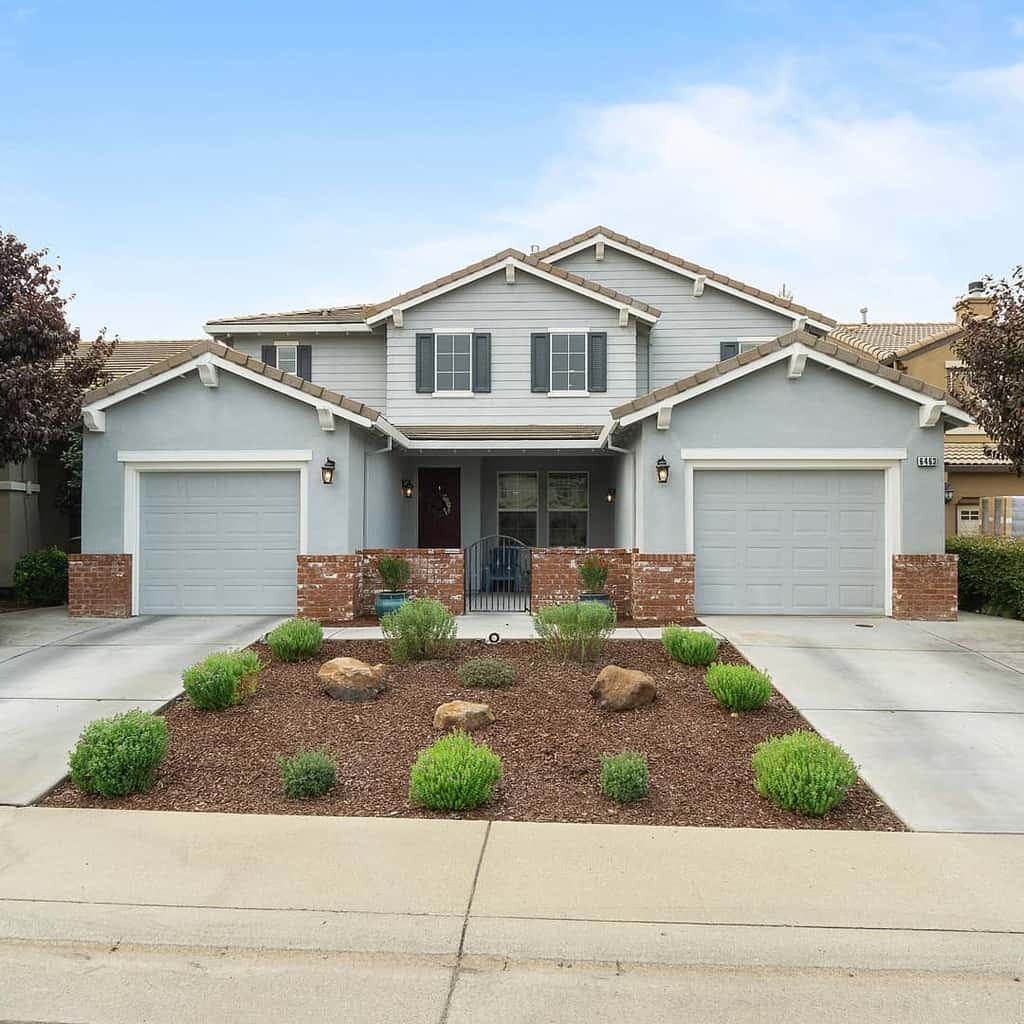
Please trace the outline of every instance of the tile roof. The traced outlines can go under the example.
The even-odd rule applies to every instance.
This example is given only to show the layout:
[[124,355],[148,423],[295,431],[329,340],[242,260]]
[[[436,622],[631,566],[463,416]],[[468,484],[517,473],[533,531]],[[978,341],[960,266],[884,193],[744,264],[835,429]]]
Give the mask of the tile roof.
[[395,296],[368,309],[366,314],[368,318],[384,312],[394,306],[400,306],[446,285],[454,283],[493,265],[496,269],[507,259],[511,258],[571,284],[607,298],[618,304],[626,305],[655,317],[661,316],[661,310],[640,300],[543,261],[534,255],[528,255],[513,248],[508,248],[493,255]]
[[799,342],[803,345],[938,401],[945,401],[949,406],[959,409],[960,405],[944,391],[916,378],[884,365],[875,360],[857,354],[829,339],[819,338],[804,331],[793,331],[730,358],[719,362],[696,373],[611,409],[611,416],[616,419],[644,409],[655,407],[663,400],[685,392],[699,385],[728,373],[774,352]]
[[941,340],[954,337],[960,333],[960,325],[950,322],[903,322],[897,323],[838,324],[829,335],[835,340],[841,341],[884,361],[893,357],[898,358]]
[[[117,341],[114,349],[105,364],[105,370],[108,376],[116,378],[136,371],[184,350],[204,340],[200,339]],[[91,349],[91,343],[84,343],[78,346],[79,353],[83,353]]]
[[701,276],[791,312],[797,316],[806,316],[830,327],[837,323],[833,318],[783,297],[766,291],[654,247],[601,225],[593,228],[547,247],[534,254],[537,259],[543,260],[565,249],[599,235],[676,266],[690,273]]
[[363,323],[368,310],[372,308],[372,304],[358,304],[358,305],[318,307],[313,309],[286,311],[275,313],[271,312],[248,315],[222,317],[208,321],[209,325],[224,325],[238,323],[323,323],[353,324]]
[[990,467],[994,469],[1010,469],[1010,461],[995,455],[992,451],[990,442],[960,442],[947,439],[944,446],[944,456],[946,465],[950,466],[973,467]]
[[517,440],[521,439],[540,440],[595,440],[601,436],[602,426],[592,426],[533,424],[484,425],[480,424],[461,425],[441,424],[426,425],[401,425],[397,427],[409,440]]

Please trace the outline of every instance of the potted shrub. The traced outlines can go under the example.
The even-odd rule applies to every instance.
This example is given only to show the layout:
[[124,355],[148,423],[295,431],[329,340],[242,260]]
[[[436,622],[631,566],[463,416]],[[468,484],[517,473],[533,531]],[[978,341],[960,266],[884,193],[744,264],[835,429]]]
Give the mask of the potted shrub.
[[590,555],[580,564],[579,573],[583,589],[579,599],[581,602],[598,603],[611,607],[611,601],[605,589],[609,572],[607,563],[597,555]]
[[408,561],[400,557],[384,556],[378,560],[377,569],[386,589],[377,593],[374,605],[376,615],[380,618],[399,609],[408,598],[408,592],[404,589],[409,583],[411,571]]

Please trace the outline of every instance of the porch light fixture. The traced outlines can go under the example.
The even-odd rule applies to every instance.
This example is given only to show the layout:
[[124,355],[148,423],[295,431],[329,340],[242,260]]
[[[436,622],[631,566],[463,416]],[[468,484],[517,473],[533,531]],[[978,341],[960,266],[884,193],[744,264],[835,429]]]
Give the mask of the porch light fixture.
[[947,481],[944,487],[944,500],[947,505],[952,502],[954,495],[954,491],[952,485]]
[[610,504],[614,504],[616,497],[616,488],[612,487],[607,489],[606,501]]
[[333,459],[327,458],[324,462],[321,468],[321,476],[323,484],[328,485],[333,484],[335,472],[335,463]]
[[657,460],[656,465],[657,480],[661,484],[667,484],[669,477],[669,465],[663,455]]
[[404,498],[409,499],[414,496],[414,486],[411,479],[402,479],[402,494]]

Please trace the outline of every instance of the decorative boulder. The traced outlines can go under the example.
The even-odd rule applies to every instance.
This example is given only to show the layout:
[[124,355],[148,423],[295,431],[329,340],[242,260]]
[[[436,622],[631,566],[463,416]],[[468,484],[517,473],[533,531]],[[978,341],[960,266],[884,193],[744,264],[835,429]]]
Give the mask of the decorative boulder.
[[433,723],[435,730],[461,729],[468,732],[490,725],[496,719],[487,704],[457,700],[440,705],[435,712]]
[[370,665],[358,659],[347,657],[339,657],[325,663],[318,669],[318,678],[322,681],[322,691],[334,699],[346,702],[361,702],[373,700],[387,689],[386,679],[387,669],[384,664]]
[[640,671],[627,669],[613,665],[608,665],[600,672],[590,692],[597,700],[600,708],[616,711],[634,709],[651,704],[656,698],[656,688],[652,676]]

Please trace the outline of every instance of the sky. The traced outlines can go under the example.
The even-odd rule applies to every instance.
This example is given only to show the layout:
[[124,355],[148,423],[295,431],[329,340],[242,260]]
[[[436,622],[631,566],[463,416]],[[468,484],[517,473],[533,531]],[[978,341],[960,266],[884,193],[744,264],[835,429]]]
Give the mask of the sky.
[[952,303],[972,278],[1007,275],[1024,255],[1024,3],[616,3],[414,4],[151,2],[0,0],[0,229],[49,252],[73,301],[68,314],[87,339],[103,328],[123,339],[201,337],[203,322],[214,317],[383,299],[507,247],[545,246],[599,223],[772,292],[785,285],[798,302],[848,322],[866,305],[871,320],[950,320]]

